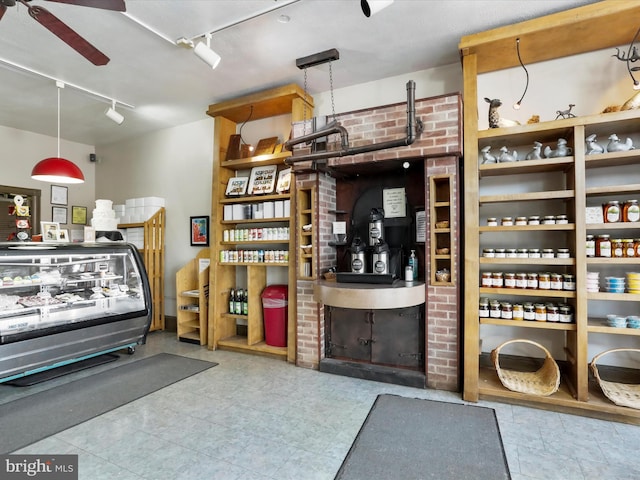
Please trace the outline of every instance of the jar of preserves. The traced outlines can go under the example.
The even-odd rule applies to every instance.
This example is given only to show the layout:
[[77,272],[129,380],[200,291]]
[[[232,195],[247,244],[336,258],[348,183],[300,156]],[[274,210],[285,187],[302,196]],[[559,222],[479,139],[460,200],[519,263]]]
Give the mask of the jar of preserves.
[[563,290],[571,291],[575,291],[576,287],[575,276],[571,274],[564,274],[563,277]]
[[501,307],[500,302],[496,300],[492,300],[490,303],[489,308],[489,314],[490,318],[500,318],[501,316]]
[[528,249],[528,258],[541,258],[541,256],[540,249],[536,248],[531,248],[533,249]]
[[611,257],[611,242],[609,234],[602,234],[597,236],[595,243],[595,251],[596,257]]
[[548,305],[547,308],[547,321],[550,322],[559,322],[559,309],[557,306],[553,305]]
[[622,240],[623,246],[623,256],[628,258],[632,258],[635,257],[634,239],[624,239]]
[[548,321],[547,320],[547,308],[545,304],[544,304],[539,303],[534,305],[535,311],[535,321],[544,322]]
[[504,276],[504,287],[507,288],[516,288],[516,274],[514,273],[505,273]]
[[505,319],[509,320],[513,319],[513,311],[512,304],[508,302],[503,302],[501,305],[501,319]]
[[523,308],[524,312],[523,315],[524,320],[529,321],[535,321],[535,308],[533,303],[528,303],[523,304]]
[[563,258],[567,259],[570,258],[570,252],[568,248],[558,248],[556,253],[556,257],[559,258]]
[[509,216],[505,216],[507,217],[502,217],[501,224],[503,226],[513,226],[513,218]]
[[496,226],[498,225],[496,217],[488,217],[487,220],[487,226]]
[[502,248],[496,248],[495,251],[495,258],[506,258],[506,249]]
[[634,245],[635,257],[640,257],[640,238],[638,239],[634,239]]
[[524,320],[524,308],[522,304],[515,303],[514,305],[513,303],[513,310],[512,314],[513,316],[513,320],[520,321]]
[[516,273],[516,288],[526,289],[527,287],[527,274],[525,273]]
[[517,257],[520,258],[528,258],[528,249],[524,248],[520,248],[522,249],[517,249]]
[[507,249],[506,250],[506,258],[517,258],[517,249],[511,248]]
[[628,200],[624,203],[623,210],[623,222],[636,222],[640,221],[640,207],[638,204],[638,200]]
[[550,289],[553,290],[562,290],[563,288],[563,279],[562,274],[555,273],[551,273],[550,276]]
[[616,223],[621,221],[622,217],[621,209],[620,208],[619,201],[612,200],[603,205],[604,223]]
[[553,215],[546,215],[548,216],[544,216],[542,223],[544,225],[556,224],[556,217]]
[[492,287],[492,273],[490,272],[483,272],[482,275],[481,282],[481,286],[484,287]]
[[567,305],[560,305],[559,308],[559,321],[562,323],[572,323],[573,321],[573,312],[571,306]]
[[556,224],[569,224],[567,215],[563,214],[556,216]]
[[487,298],[480,298],[479,305],[479,318],[489,318],[489,302]]
[[548,273],[540,273],[538,276],[538,288],[542,290],[547,290],[551,289],[550,280],[550,274]]
[[487,248],[483,249],[483,257],[488,258],[494,258],[495,256],[495,250],[492,248]]
[[622,240],[623,239],[612,239],[611,242],[611,256],[614,258],[623,258],[624,256],[624,246]]
[[540,225],[540,217],[536,215],[532,216],[529,216],[528,223],[530,225]]
[[546,248],[542,250],[542,258],[554,258],[555,254],[554,255],[554,250],[550,248]]
[[492,287],[497,288],[502,288],[504,285],[504,280],[503,273],[501,272],[493,272],[492,275]]
[[527,276],[527,288],[530,289],[537,289],[538,287],[538,274],[536,273],[528,273]]
[[596,243],[595,236],[593,235],[587,235],[586,238],[586,252],[585,250],[586,257],[595,257],[596,255],[596,249],[595,247]]
[[527,217],[521,216],[515,218],[515,225],[520,226],[528,225],[527,224]]

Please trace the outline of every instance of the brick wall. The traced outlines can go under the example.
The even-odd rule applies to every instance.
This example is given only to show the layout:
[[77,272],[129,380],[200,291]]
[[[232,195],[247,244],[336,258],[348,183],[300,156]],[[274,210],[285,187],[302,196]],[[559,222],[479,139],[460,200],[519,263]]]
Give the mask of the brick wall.
[[[428,213],[428,176],[443,173],[453,173],[457,192],[457,163],[462,150],[462,121],[461,98],[458,93],[416,100],[416,117],[424,123],[424,132],[412,145],[343,157],[335,157],[328,160],[328,166],[377,163],[392,160],[425,158],[425,203]],[[459,274],[454,273],[455,286],[427,286],[426,324],[427,386],[434,388],[452,390],[459,390],[459,319],[460,313]],[[338,120],[349,132],[349,146],[354,147],[404,138],[406,134],[406,102],[338,114]],[[324,357],[324,325],[323,308],[313,301],[313,282],[298,280],[298,327],[297,364],[302,367],[317,368],[320,360]],[[322,173],[306,173],[296,175],[296,184],[298,188],[314,182],[317,188],[317,208],[315,231],[319,232],[317,248],[319,271],[322,272],[335,263],[335,250],[327,244],[332,239],[331,223],[336,217],[328,212],[335,208],[335,180]],[[452,207],[454,217],[452,224],[452,250],[457,270],[459,250],[459,231],[457,219],[458,204]],[[294,137],[311,132],[309,127],[299,123],[294,125],[293,133]],[[306,145],[299,145],[294,148],[294,156],[308,152]],[[335,135],[329,138],[329,149],[337,149],[338,140]],[[298,167],[311,162],[299,162]],[[428,253],[428,243],[424,246]],[[431,276],[427,270],[427,280]]]

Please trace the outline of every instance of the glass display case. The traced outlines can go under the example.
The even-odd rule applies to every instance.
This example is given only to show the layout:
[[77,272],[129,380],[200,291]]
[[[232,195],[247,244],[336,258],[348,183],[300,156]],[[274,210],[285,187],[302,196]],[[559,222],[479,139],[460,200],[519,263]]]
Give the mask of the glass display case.
[[150,326],[152,305],[148,280],[141,257],[134,247],[126,243],[66,244],[31,243],[0,243],[0,382],[6,381],[122,349],[128,349],[132,354],[136,345],[144,344]]

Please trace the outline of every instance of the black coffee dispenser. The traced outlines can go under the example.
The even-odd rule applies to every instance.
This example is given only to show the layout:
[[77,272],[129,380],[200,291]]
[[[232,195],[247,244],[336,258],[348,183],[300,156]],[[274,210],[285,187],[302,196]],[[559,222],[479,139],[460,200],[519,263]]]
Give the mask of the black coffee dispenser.
[[372,261],[372,273],[377,274],[389,274],[390,254],[390,249],[388,244],[380,237],[373,248]]
[[351,273],[357,273],[361,274],[366,273],[367,269],[366,254],[366,246],[359,237],[355,237],[352,243],[350,248],[351,268]]
[[381,208],[372,208],[370,212],[368,228],[369,242],[368,241],[369,246],[375,246],[378,239],[382,239],[384,235],[384,210]]

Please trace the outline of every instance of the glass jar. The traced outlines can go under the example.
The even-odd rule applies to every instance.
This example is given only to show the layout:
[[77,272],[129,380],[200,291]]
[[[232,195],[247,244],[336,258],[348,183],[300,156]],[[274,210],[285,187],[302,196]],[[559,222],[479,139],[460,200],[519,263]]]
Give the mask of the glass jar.
[[500,318],[501,316],[501,307],[500,303],[496,300],[492,300],[490,303],[489,308],[489,314],[490,318]]
[[511,248],[507,249],[506,250],[506,258],[517,258],[517,249]]
[[516,288],[526,289],[527,287],[527,274],[525,273],[516,273]]
[[540,217],[536,215],[532,216],[529,216],[528,223],[530,225],[540,225]]
[[503,302],[501,305],[501,319],[505,319],[509,320],[513,319],[513,311],[512,304],[508,302]]
[[571,306],[567,305],[560,305],[559,308],[559,321],[562,323],[572,323],[573,321],[573,314]]
[[522,304],[515,303],[514,305],[513,303],[513,309],[512,316],[513,320],[520,321],[524,320],[524,308]]
[[524,312],[523,315],[524,320],[529,321],[535,321],[535,308],[533,303],[528,303],[523,304],[523,308]]
[[628,258],[632,258],[635,257],[634,239],[624,239],[622,240],[623,246],[623,256]]
[[487,298],[481,298],[479,302],[479,318],[489,318],[489,302]]
[[595,257],[596,255],[596,250],[595,246],[596,246],[595,236],[593,235],[587,235],[586,238],[586,252],[585,250],[586,257]]
[[491,226],[494,227],[498,225],[496,217],[488,217],[487,220],[487,226]]
[[569,224],[567,215],[562,214],[556,216],[556,224]]
[[520,249],[517,249],[517,257],[520,258],[528,258],[528,249],[524,248]]
[[520,226],[528,225],[527,224],[527,217],[521,216],[515,218],[515,225]]
[[595,243],[595,251],[596,257],[611,257],[611,242],[609,234],[602,234],[597,236]]
[[536,273],[528,273],[527,276],[527,288],[530,289],[537,289],[538,287],[538,274]]
[[503,273],[501,272],[493,272],[492,275],[492,287],[497,288],[502,288],[504,285],[504,280]]
[[563,277],[563,290],[571,291],[575,291],[576,287],[575,276],[571,274],[564,274]]
[[622,240],[623,239],[612,239],[611,242],[611,253],[613,258],[623,258],[624,256],[624,246]]
[[504,287],[507,288],[516,288],[516,274],[514,273],[505,273],[504,276]]
[[619,201],[612,200],[603,205],[604,223],[615,223],[620,222],[622,217],[620,208]]
[[555,273],[551,273],[550,276],[550,289],[553,290],[562,290],[563,288],[563,278],[562,274]]
[[557,306],[553,305],[548,305],[547,308],[547,321],[550,322],[559,322],[559,309]]
[[554,258],[555,254],[553,249],[552,249],[547,248],[542,250],[542,258]]
[[550,280],[550,274],[548,273],[540,273],[538,276],[538,288],[542,290],[547,290],[551,289]]
[[488,258],[494,258],[495,256],[495,250],[492,248],[487,248],[483,249],[483,257]]
[[513,218],[509,216],[505,216],[507,217],[502,217],[501,224],[503,226],[513,226]]
[[495,251],[495,258],[506,258],[506,249],[502,248],[496,248]]
[[636,222],[640,221],[640,207],[638,204],[638,200],[628,200],[624,203],[623,210],[623,222]]
[[568,248],[558,248],[557,250],[556,257],[558,258],[562,258],[566,259],[570,258],[570,252]]
[[534,249],[528,249],[528,258],[541,258],[541,256],[540,249],[536,248],[532,248]]
[[545,304],[544,304],[539,303],[534,305],[535,311],[535,321],[544,322],[548,321],[547,320],[547,308]]
[[548,216],[544,216],[542,223],[544,225],[556,224],[556,217],[552,215],[546,215]]
[[481,286],[484,287],[488,287],[488,288],[492,287],[492,273],[490,272],[484,272],[482,273]]
[[640,257],[640,238],[634,240],[634,245],[635,257]]

